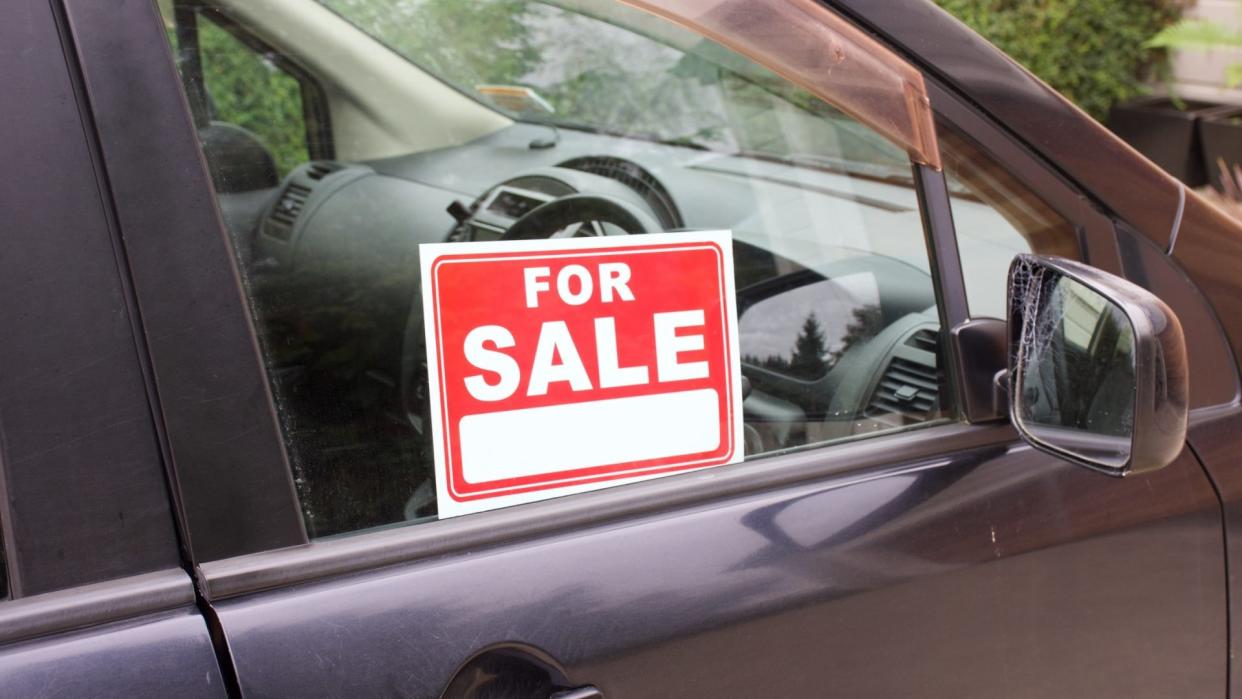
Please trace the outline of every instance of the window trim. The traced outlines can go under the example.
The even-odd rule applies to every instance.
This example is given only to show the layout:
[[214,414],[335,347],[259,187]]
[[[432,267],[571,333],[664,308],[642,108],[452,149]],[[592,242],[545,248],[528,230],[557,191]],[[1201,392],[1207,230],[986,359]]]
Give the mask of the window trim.
[[966,389],[959,369],[959,346],[950,340],[953,330],[969,321],[965,286],[952,216],[951,203],[944,171],[923,165],[913,165],[913,175],[925,237],[934,290],[941,327],[939,342],[946,380],[953,398],[951,414],[958,420],[964,420]]
[[173,499],[184,534],[184,555],[192,563],[308,542],[265,370],[250,321],[240,279],[187,102],[155,2],[138,2],[102,5],[91,0],[64,0],[64,13],[71,32],[64,49],[76,53],[100,146],[100,166],[106,173],[128,272],[146,336],[146,353],[156,388],[151,407],[166,440]]
[[581,530],[629,518],[652,515],[733,497],[744,497],[802,485],[830,483],[831,487],[846,487],[860,482],[935,469],[962,452],[996,449],[1020,440],[1009,423],[974,425],[945,421],[913,427],[904,431],[803,448],[712,469],[706,478],[704,472],[693,472],[501,509],[473,516],[373,529],[313,541],[306,546],[263,552],[200,564],[196,569],[205,600],[213,603],[229,598],[458,553]]
[[193,582],[186,572],[179,568],[170,568],[149,573],[82,585],[12,600],[0,605],[0,644],[6,644],[99,625],[181,608],[192,608],[195,602]]

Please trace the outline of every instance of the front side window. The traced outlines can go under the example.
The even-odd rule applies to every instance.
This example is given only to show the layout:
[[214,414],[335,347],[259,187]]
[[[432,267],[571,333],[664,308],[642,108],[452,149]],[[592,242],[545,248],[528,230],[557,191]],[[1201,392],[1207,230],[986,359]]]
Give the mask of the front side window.
[[938,125],[938,134],[950,198],[969,309],[973,317],[1006,318],[1005,305],[1009,264],[1017,254],[1031,253],[1082,259],[1076,228],[987,154],[970,137],[951,125],[941,121]]
[[[581,237],[727,229],[732,241],[739,353],[744,384],[742,439],[747,459],[941,421],[952,414],[941,358],[938,313],[910,160],[902,149],[839,110],[715,42],[619,3],[602,0],[561,3],[514,0],[336,0],[244,4],[221,0],[211,11],[275,48],[324,88],[338,159],[302,162],[259,195],[216,190],[232,232],[309,529],[314,537],[437,517],[428,371],[419,268],[419,244],[448,243],[465,251],[482,241]],[[622,420],[608,429],[635,443],[654,438]],[[537,432],[571,444],[580,435],[543,424]],[[500,353],[505,337],[497,334],[480,348]],[[483,374],[478,386],[497,385],[500,374]],[[538,213],[558,201],[557,217]],[[549,442],[548,458],[565,450]]]

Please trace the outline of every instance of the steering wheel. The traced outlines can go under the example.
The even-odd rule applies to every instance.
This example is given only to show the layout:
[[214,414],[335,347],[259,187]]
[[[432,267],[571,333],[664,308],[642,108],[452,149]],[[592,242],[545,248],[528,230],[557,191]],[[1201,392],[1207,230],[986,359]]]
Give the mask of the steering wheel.
[[573,225],[591,221],[611,224],[631,235],[663,230],[652,216],[633,204],[604,195],[574,194],[547,202],[533,209],[514,222],[499,239],[504,240],[522,240],[543,238],[566,237],[575,233],[577,229],[563,233]]
[[[501,241],[573,236],[578,231],[574,224],[590,222],[608,223],[630,235],[662,231],[663,227],[650,215],[637,206],[616,198],[602,195],[572,194],[540,205],[514,222],[502,236]],[[405,328],[402,352],[401,387],[401,403],[406,417],[419,435],[418,443],[428,463],[431,459],[430,429],[426,421],[431,409],[426,381],[427,363],[421,299],[416,293]],[[407,509],[417,509],[417,493],[407,505]]]

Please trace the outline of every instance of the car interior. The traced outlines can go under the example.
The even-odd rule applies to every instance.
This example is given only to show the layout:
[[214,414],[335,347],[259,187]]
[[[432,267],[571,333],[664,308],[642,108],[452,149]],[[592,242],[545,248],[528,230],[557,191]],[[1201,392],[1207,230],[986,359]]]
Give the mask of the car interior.
[[[418,266],[419,244],[729,229],[733,236],[747,457],[945,420],[951,415],[941,358],[940,324],[911,164],[906,153],[869,128],[756,64],[694,33],[610,0],[279,0],[164,0],[161,9],[250,305],[310,533],[315,537],[436,516]],[[962,245],[996,261],[1027,250],[1050,224],[1027,208],[1024,219],[995,203],[1009,198],[990,173],[949,177]],[[1003,317],[1003,272],[967,278],[973,314]]]

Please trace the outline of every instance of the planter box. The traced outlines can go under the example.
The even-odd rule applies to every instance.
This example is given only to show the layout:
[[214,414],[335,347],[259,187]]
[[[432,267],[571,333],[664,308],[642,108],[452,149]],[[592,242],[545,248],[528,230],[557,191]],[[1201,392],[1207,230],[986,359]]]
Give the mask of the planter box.
[[1172,101],[1166,98],[1146,98],[1113,107],[1110,112],[1108,125],[1111,130],[1172,175],[1193,188],[1207,183],[1207,172],[1201,151],[1197,121],[1203,113],[1216,109],[1219,105],[1197,102],[1181,102],[1185,109],[1178,109]]
[[[1205,163],[1208,181],[1218,191],[1225,193],[1226,189],[1222,183],[1223,174],[1219,163],[1223,162],[1229,173],[1235,172],[1236,167],[1242,166],[1242,107],[1228,106],[1211,110],[1202,114],[1199,123],[1202,158]],[[1233,178],[1234,192],[1241,184]]]

